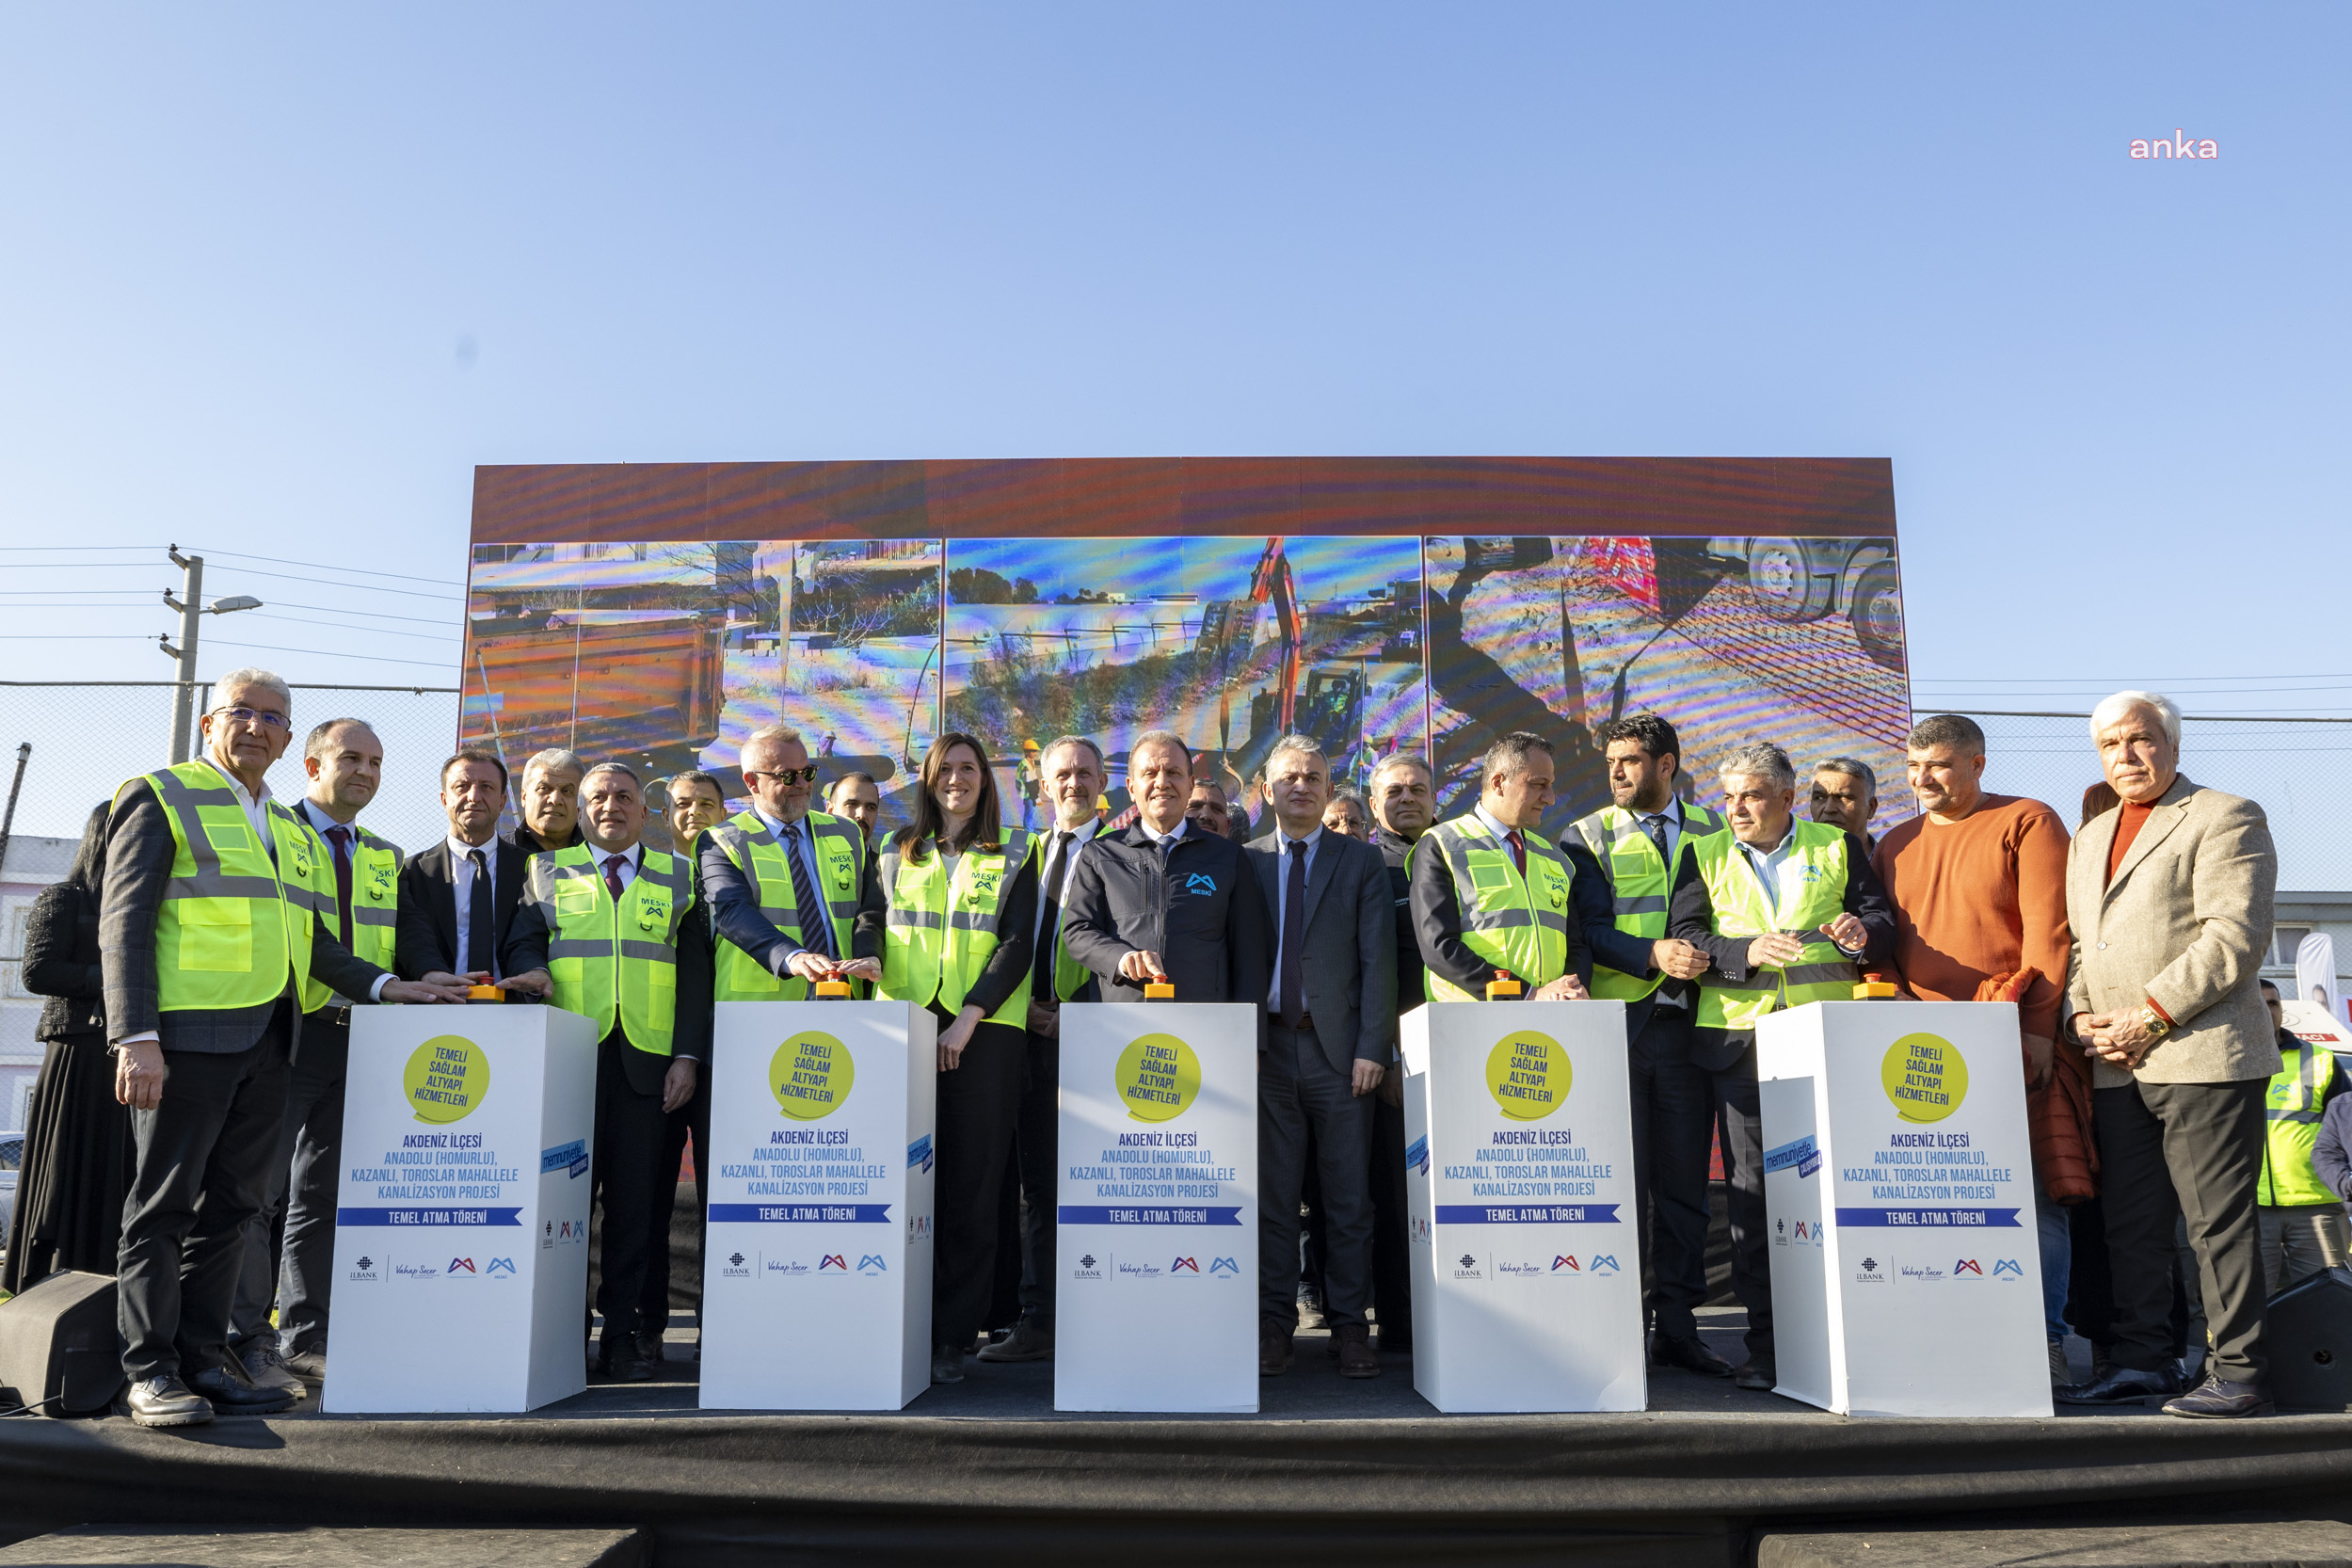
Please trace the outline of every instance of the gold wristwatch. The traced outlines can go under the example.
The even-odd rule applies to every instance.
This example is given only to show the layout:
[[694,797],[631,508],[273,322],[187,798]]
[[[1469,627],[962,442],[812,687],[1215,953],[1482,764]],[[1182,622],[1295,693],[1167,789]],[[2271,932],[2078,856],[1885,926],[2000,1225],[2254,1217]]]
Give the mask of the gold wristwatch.
[[2168,1032],[2172,1027],[2171,1022],[2152,1005],[2144,1005],[2140,1010],[2140,1020],[2152,1035],[2160,1037]]

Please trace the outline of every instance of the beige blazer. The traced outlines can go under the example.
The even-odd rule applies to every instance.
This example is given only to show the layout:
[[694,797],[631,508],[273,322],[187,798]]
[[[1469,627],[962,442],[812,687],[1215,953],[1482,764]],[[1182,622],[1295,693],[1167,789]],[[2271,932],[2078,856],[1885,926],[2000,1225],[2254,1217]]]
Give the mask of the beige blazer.
[[2132,1081],[2213,1083],[2266,1078],[2280,1070],[2281,1061],[2258,984],[2259,968],[2270,938],[2277,867],[2274,845],[2261,807],[2178,776],[2153,808],[2110,882],[2104,874],[2121,814],[2112,809],[2087,825],[2071,842],[2066,899],[2072,934],[2065,1014],[2107,1013],[2153,1000],[2177,1026],[2152,1048],[2135,1073],[2094,1060],[2096,1087],[2120,1087]]

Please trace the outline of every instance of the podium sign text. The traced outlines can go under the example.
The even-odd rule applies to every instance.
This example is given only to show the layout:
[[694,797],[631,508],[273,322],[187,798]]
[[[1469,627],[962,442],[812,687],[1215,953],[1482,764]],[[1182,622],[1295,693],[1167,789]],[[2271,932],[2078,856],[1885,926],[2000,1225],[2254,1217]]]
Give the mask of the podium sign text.
[[1401,1019],[1407,1150],[1407,1200],[1415,1335],[1415,1388],[1446,1412],[1640,1411],[1647,1397],[1623,1002],[1516,1002],[1425,1004]]
[[1062,1009],[1055,1372],[1056,1410],[1255,1412],[1257,1408],[1256,1008],[1240,1004],[1072,1003]]
[[2051,1416],[2031,1160],[2017,1010],[2012,1003],[1818,1002],[1765,1016],[1757,1032],[1779,1393],[1842,1414],[1969,1416]]
[[715,1008],[709,1223],[704,1252],[700,1406],[713,1409],[900,1410],[929,1386],[936,1052],[935,1020],[926,1009],[899,1001],[719,1002]]
[[585,1386],[585,1301],[597,1040],[591,1021],[550,1006],[362,1006],[352,1013],[335,1247],[333,1354],[322,1408],[334,1413],[523,1412],[579,1392]]

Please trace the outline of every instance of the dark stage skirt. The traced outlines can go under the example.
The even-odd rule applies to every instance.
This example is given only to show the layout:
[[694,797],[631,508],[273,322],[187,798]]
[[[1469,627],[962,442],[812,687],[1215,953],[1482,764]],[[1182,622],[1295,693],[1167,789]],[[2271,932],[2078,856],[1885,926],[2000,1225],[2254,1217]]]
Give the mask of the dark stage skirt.
[[24,1155],[8,1237],[8,1256],[0,1272],[0,1289],[19,1293],[54,1272],[79,1271],[112,1275],[116,1271],[123,1205],[134,1158],[128,1111],[114,1097],[114,1064],[102,1034],[88,1032],[50,1042],[28,1108]]

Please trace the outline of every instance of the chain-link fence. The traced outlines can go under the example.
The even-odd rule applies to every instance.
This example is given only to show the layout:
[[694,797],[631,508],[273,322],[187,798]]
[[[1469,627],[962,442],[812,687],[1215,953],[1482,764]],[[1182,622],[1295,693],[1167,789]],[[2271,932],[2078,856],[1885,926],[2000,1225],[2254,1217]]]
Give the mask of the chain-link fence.
[[[61,683],[0,681],[0,789],[5,789],[21,743],[32,744],[11,828],[13,836],[78,839],[90,810],[125,780],[169,763],[175,699],[186,700],[188,689],[171,681]],[[383,778],[376,801],[361,814],[364,824],[405,850],[422,850],[447,833],[438,799],[437,767],[456,744],[458,697],[455,688],[293,685],[295,739],[268,776],[272,791],[289,800],[302,793],[302,738],[318,721],[347,716],[368,721],[384,744]],[[193,698],[201,705],[209,687],[199,684]]]
[[[2296,720],[2190,717],[2184,722],[2181,768],[2187,776],[2205,785],[2251,799],[2264,808],[2280,857],[2278,888],[2292,892],[2352,890],[2352,831],[2337,791],[2352,760],[2352,720]],[[2084,791],[2103,778],[2085,713],[1982,712],[1973,713],[1989,737],[1985,786],[1995,792],[2040,799],[2055,808],[2072,829],[2079,822]],[[1881,795],[1905,796],[1902,779],[1881,781]]]

